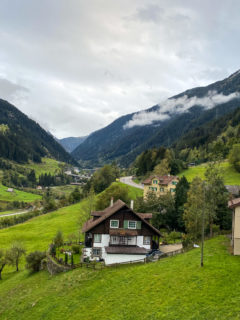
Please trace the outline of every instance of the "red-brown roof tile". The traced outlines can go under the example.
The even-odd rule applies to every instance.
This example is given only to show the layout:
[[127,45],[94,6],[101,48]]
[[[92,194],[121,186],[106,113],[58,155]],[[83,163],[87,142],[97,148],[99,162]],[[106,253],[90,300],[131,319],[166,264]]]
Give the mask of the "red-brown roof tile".
[[234,207],[240,206],[240,198],[235,198],[237,199],[233,199],[229,201],[228,202],[228,207],[231,209],[236,208]]
[[[82,232],[87,232],[89,231],[96,226],[106,219],[119,210],[125,206],[128,207],[123,201],[119,200],[118,200],[112,205],[114,206],[107,207],[104,211],[103,209],[104,214],[99,217],[100,218],[94,220],[92,219],[88,220],[84,225],[82,229]],[[141,216],[140,214],[133,211],[132,212],[137,216],[147,225],[159,235],[161,236],[160,232]]]
[[167,185],[172,181],[176,179],[178,180],[178,177],[176,176],[167,175],[159,176],[155,175],[157,176],[151,176],[145,180],[144,179],[143,184],[150,185],[148,184],[152,184],[152,180],[155,178],[159,180],[159,183],[157,184],[163,185]]

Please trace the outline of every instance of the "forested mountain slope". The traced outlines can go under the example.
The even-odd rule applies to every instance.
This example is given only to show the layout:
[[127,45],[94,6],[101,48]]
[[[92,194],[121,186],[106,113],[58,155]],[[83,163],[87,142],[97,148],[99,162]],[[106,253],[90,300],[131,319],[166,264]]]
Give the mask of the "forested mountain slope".
[[74,164],[75,162],[73,159],[55,139],[34,121],[21,112],[14,106],[4,100],[0,99],[0,157],[23,163],[32,160],[35,162],[40,162],[42,157],[46,156],[54,158],[61,161]]
[[[142,151],[155,146],[170,146],[182,136],[195,128],[227,114],[240,106],[239,94],[240,90],[240,75],[239,71],[225,79],[204,87],[193,88],[171,98],[160,106],[157,105],[142,112],[122,116],[106,127],[93,133],[79,146],[71,153],[81,164],[90,166],[99,165],[105,162],[109,162],[116,160],[123,166],[128,166]],[[143,124],[137,121],[144,120],[144,117],[153,119]]]

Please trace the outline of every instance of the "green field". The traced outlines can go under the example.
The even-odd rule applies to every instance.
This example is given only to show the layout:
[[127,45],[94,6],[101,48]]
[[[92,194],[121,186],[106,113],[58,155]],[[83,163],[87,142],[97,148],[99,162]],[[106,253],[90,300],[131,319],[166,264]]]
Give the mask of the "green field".
[[0,201],[4,201],[8,202],[17,201],[32,202],[35,200],[41,199],[41,196],[34,194],[18,190],[14,188],[14,190],[11,194],[11,192],[7,192],[8,187],[6,187],[1,184],[0,185]]
[[[49,244],[52,240],[58,230],[62,230],[65,237],[69,234],[77,231],[78,229],[77,222],[81,216],[85,215],[86,208],[87,204],[87,200],[84,200],[79,203],[69,206],[61,208],[55,211],[32,219],[20,225],[20,224],[9,228],[0,230],[0,248],[7,248],[12,241],[17,240],[21,240],[25,246],[28,251],[37,250],[46,250]],[[129,194],[133,200],[138,196],[142,194],[142,190],[132,187],[127,186],[121,183],[117,183],[123,187],[121,188],[126,188],[129,190]]]
[[[21,264],[21,269],[17,274],[12,267],[8,267],[2,272],[3,279],[0,283],[0,319],[38,320],[43,319],[67,319],[106,320],[165,319],[170,320],[181,319],[224,320],[239,319],[240,315],[239,307],[240,303],[240,257],[230,255],[229,250],[229,239],[223,235],[205,242],[204,268],[200,268],[200,248],[194,249],[186,253],[173,257],[164,259],[154,263],[134,265],[127,265],[116,268],[112,267],[97,271],[90,269],[81,268],[51,277],[45,270],[32,275],[24,268],[24,263]],[[24,223],[0,231],[0,248],[8,248],[13,240],[22,240],[28,252],[35,250],[45,250],[58,230],[62,230],[64,235],[77,231],[79,217],[84,216],[88,200],[84,201],[32,219]],[[143,191],[124,185],[122,186],[129,188],[132,198]]]
[[40,163],[35,163],[25,164],[24,167],[35,170],[36,177],[39,177],[39,175],[47,173],[49,173],[53,175],[57,173],[59,170],[61,165],[66,165],[62,162],[60,162],[54,159],[48,158],[42,158],[42,162]]
[[124,188],[128,190],[128,194],[130,199],[134,200],[138,197],[142,197],[143,195],[143,190],[141,189],[129,186],[121,182],[117,182],[113,183],[113,185],[115,184],[119,184],[122,188]]
[[[74,189],[75,191],[76,185],[63,185],[65,186],[60,186],[50,187],[51,190],[54,196],[63,196],[61,195],[69,196],[72,191],[73,193]],[[80,190],[80,187],[79,188]]]
[[140,265],[128,265],[116,268],[108,268],[101,271],[95,271],[87,269],[78,269],[51,277],[47,272],[43,271],[30,276],[26,270],[3,275],[4,279],[0,285],[0,319],[64,319],[109,319],[113,320],[158,319],[202,319],[206,320],[221,319],[226,320],[239,319],[240,291],[240,257],[230,255],[227,249],[229,240],[222,236],[206,242],[205,257],[205,267],[200,269],[200,249],[195,249],[184,254],[162,260],[158,262]]
[[[224,183],[227,185],[240,185],[240,173],[235,170],[228,162],[223,162],[219,165],[222,170],[223,175],[224,179]],[[207,164],[203,164],[198,166],[188,168],[188,169],[183,171],[179,174],[177,175],[180,177],[185,176],[190,183],[193,179],[193,178],[197,176],[203,179],[204,179],[204,172],[205,174]]]

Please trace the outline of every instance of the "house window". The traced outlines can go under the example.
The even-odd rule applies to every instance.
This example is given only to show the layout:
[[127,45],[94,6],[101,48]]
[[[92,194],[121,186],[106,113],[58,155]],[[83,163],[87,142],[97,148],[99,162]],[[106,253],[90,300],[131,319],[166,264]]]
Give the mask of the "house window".
[[110,220],[110,228],[119,228],[119,220]]
[[100,234],[94,234],[94,243],[101,243],[101,241],[102,235]]
[[161,187],[160,190],[160,192],[164,192],[164,188]]
[[128,221],[128,228],[131,229],[136,229],[137,222],[135,221]]
[[172,188],[170,190],[171,193],[174,193],[176,190]]
[[176,181],[172,181],[173,186],[174,185],[177,185],[177,182]]
[[110,243],[114,245],[115,243],[115,245],[118,244],[119,244],[119,237],[117,236],[111,236],[110,241]]
[[157,187],[150,187],[148,188],[152,191],[157,191]]
[[143,244],[146,245],[150,245],[151,241],[151,237],[149,236],[144,236],[143,239]]
[[101,248],[92,248],[92,255],[95,256],[99,256],[97,257],[101,256]]
[[158,180],[153,180],[153,184],[158,184]]

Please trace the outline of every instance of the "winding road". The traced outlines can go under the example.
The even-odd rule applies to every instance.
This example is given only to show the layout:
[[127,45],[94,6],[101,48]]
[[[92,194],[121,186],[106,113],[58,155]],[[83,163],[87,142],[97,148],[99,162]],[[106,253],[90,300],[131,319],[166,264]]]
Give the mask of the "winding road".
[[120,182],[121,182],[130,186],[141,189],[142,189],[143,191],[144,187],[142,184],[138,184],[136,183],[132,180],[133,178],[133,176],[125,176],[127,177],[122,177],[120,178]]
[[16,215],[19,215],[30,212],[31,210],[32,212],[32,209],[28,209],[28,210],[21,211],[13,213],[5,214],[1,215],[1,211],[0,214],[0,218],[3,218]]

